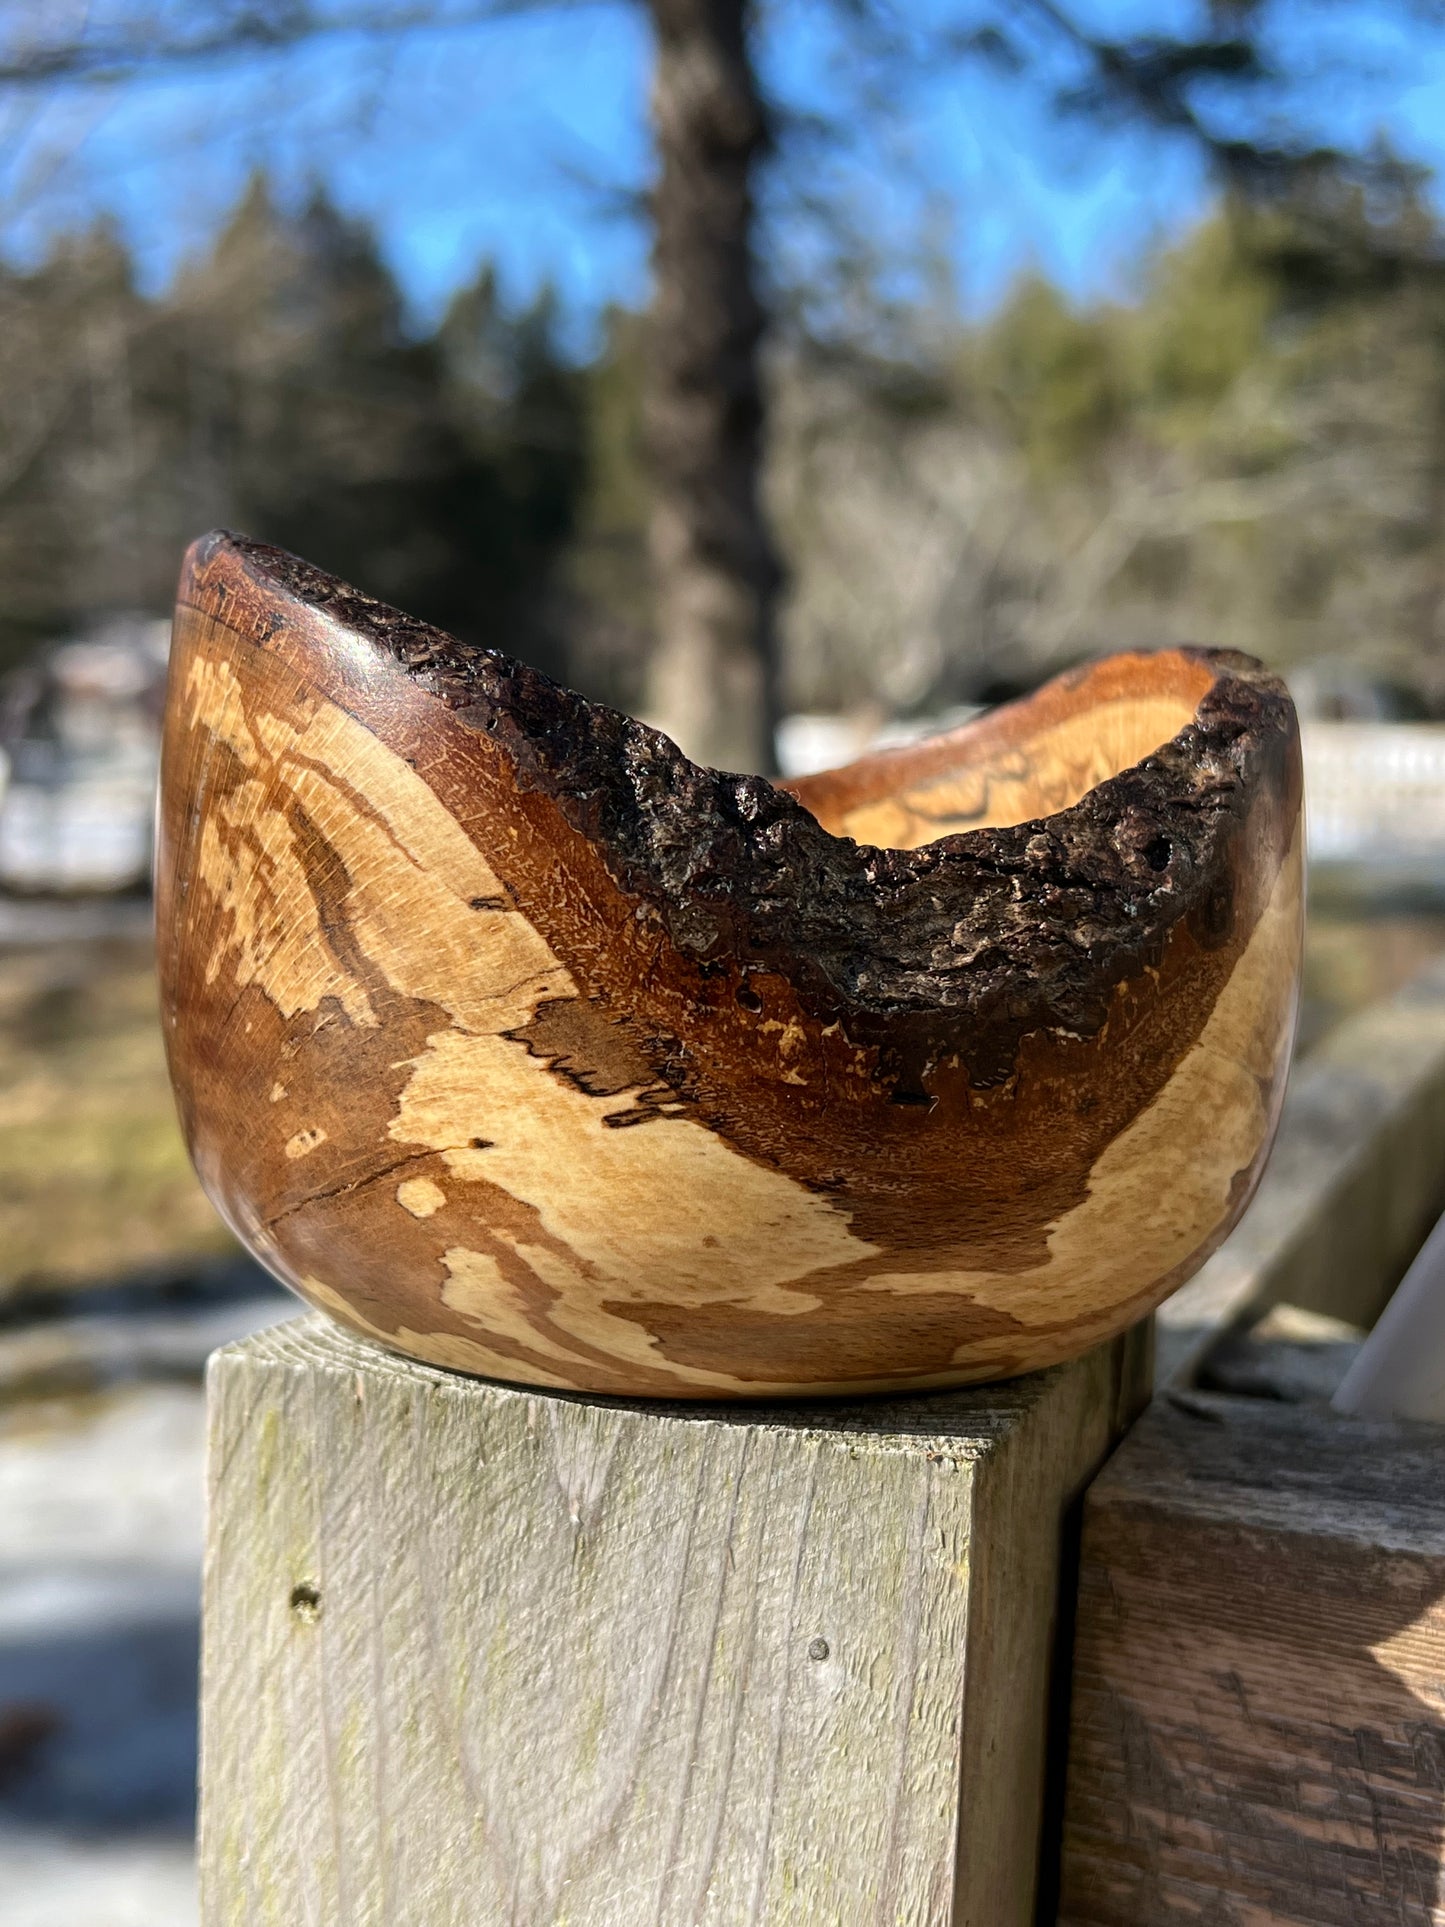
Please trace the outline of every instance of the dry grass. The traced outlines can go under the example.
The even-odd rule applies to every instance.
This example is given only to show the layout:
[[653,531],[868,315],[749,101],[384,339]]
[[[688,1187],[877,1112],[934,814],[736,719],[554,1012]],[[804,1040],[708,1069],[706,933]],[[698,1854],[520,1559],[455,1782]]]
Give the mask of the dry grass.
[[175,1117],[160,1038],[151,953],[146,944],[111,942],[0,951],[0,1299],[31,1289],[55,1289],[147,1270],[170,1272],[233,1247],[190,1170]]
[[1391,995],[1445,948],[1445,915],[1437,910],[1378,909],[1366,917],[1346,902],[1329,902],[1321,892],[1311,907],[1307,924],[1301,1017],[1297,1051],[1308,1051],[1343,1015]]

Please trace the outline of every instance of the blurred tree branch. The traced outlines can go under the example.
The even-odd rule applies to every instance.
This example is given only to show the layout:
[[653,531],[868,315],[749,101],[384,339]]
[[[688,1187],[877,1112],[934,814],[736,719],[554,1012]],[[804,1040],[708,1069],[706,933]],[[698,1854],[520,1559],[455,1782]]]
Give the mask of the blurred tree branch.
[[[1108,124],[1134,123],[1186,138],[1206,160],[1225,190],[1255,205],[1288,202],[1298,221],[1321,215],[1337,230],[1341,190],[1355,190],[1359,211],[1375,216],[1377,259],[1390,251],[1389,229],[1398,252],[1400,214],[1419,193],[1427,171],[1404,161],[1379,139],[1353,148],[1310,138],[1291,123],[1286,96],[1294,76],[1268,48],[1272,8],[1269,0],[1216,0],[1207,13],[1208,29],[1197,35],[1141,33],[1119,39],[1087,28],[1060,0],[1011,0],[1012,6],[1046,23],[1084,62],[1083,74],[1055,90],[1059,112]],[[1261,121],[1251,130],[1240,126],[1241,113],[1258,101]],[[1431,0],[1415,8],[1422,21],[1439,15]]]
[[318,40],[346,36],[393,39],[421,31],[461,30],[505,18],[557,7],[601,4],[604,0],[475,0],[472,4],[448,5],[442,0],[415,5],[321,7],[302,0],[252,0],[245,4],[187,5],[134,9],[118,32],[93,27],[88,18],[75,33],[12,46],[0,54],[0,88],[38,88],[68,82],[116,82],[149,70],[204,66],[249,54],[282,54]]
[[[749,0],[648,0],[657,49],[652,103],[660,167],[648,210],[653,221],[655,298],[644,400],[653,497],[650,535],[659,637],[646,695],[651,715],[706,763],[752,770],[772,768],[776,695],[775,604],[781,573],[759,500],[763,405],[758,356],[765,316],[754,282],[754,167],[770,138],[750,45]],[[301,0],[215,0],[132,11],[120,31],[83,21],[79,31],[13,46],[0,57],[0,91],[115,82],[154,71],[216,64],[248,55],[277,55],[328,36],[399,37],[420,31],[453,31],[566,4],[565,0],[423,0],[422,4],[329,6]]]

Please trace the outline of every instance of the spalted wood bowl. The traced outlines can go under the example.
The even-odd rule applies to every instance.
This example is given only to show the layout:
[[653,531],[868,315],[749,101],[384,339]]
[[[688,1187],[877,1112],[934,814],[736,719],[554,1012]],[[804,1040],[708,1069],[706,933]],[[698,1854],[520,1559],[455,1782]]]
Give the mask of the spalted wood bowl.
[[180,590],[165,743],[157,884],[164,1022],[183,1121],[201,1181],[243,1242],[281,1278],[348,1325],[429,1362],[546,1387],[712,1399],[942,1385],[1013,1374],[1083,1351],[1136,1319],[1195,1270],[1241,1213],[1272,1141],[1292,1037],[1301,941],[1300,763],[1294,714],[1282,684],[1242,655],[1182,649],[1102,660],[949,735],[784,787],[695,767],[662,735],[375,602],[276,549],[215,535],[191,550]]

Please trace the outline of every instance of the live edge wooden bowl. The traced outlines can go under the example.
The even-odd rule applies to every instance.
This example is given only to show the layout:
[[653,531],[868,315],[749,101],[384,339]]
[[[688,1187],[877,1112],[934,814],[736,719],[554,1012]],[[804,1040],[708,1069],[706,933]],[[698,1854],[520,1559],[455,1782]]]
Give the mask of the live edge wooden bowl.
[[391,1347],[469,1373],[587,1392],[719,1399],[936,1386],[1014,1374],[1081,1352],[1140,1317],[1200,1264],[1243,1210],[1272,1141],[1292,1037],[1301,941],[1300,763],[1294,714],[1283,686],[1246,656],[1184,649],[1100,661],[949,735],[786,786],[695,767],[665,738],[498,655],[460,644],[272,548],[215,535],[192,548],[182,577],[171,670],[158,857],[158,922],[165,1030],[184,1125],[201,1181],[246,1246],[302,1296]]

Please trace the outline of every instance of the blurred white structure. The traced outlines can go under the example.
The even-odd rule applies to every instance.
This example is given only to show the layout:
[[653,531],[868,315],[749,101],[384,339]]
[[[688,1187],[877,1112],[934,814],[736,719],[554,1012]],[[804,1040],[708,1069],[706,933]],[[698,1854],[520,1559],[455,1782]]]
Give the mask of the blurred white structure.
[[904,745],[953,730],[982,712],[982,705],[957,705],[922,719],[881,723],[876,713],[833,714],[801,712],[784,716],[778,724],[775,741],[779,770],[784,778],[801,777],[843,765],[870,751]]
[[849,715],[818,713],[794,713],[780,718],[775,735],[775,746],[779,771],[784,778],[802,777],[846,764],[862,754],[869,745],[876,722]]
[[1305,762],[1308,847],[1312,862],[1360,865],[1416,865],[1445,867],[1445,725],[1418,723],[1306,722],[1302,730]]
[[[1302,724],[1309,857],[1312,863],[1445,882],[1445,724],[1391,721],[1327,721],[1308,718]],[[919,723],[897,724],[880,729],[853,715],[799,714],[784,718],[778,730],[779,761],[784,777],[800,776],[847,762],[865,751],[918,739],[957,727],[979,711],[960,707]]]
[[1332,1402],[1336,1410],[1359,1417],[1412,1419],[1437,1424],[1445,1420],[1445,1221],[1443,1217],[1432,1230],[1334,1393]]
[[8,679],[0,707],[0,746],[9,761],[9,782],[0,794],[0,887],[21,892],[72,893],[117,891],[143,884],[149,877],[161,716],[170,624],[146,618],[117,618],[88,637],[54,645]]

